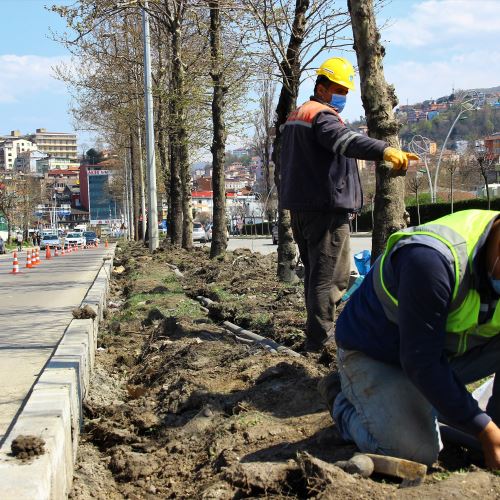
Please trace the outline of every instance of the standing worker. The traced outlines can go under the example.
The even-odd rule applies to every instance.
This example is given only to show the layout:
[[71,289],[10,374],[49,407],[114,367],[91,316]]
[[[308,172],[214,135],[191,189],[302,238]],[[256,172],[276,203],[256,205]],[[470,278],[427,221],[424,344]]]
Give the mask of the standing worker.
[[478,438],[483,449],[486,467],[500,470],[500,380],[495,377],[492,395],[484,412],[465,386],[500,371],[500,211],[468,210],[449,215],[429,223],[397,232],[390,236],[384,255],[379,257],[359,288],[352,296],[338,319],[335,333],[341,392],[337,394],[333,383],[325,396],[340,434],[344,439],[355,442],[360,451],[391,455],[432,465],[436,460],[442,444],[436,419]]
[[17,250],[20,251],[22,250],[23,238],[22,233],[18,232],[17,231],[16,238],[17,246]]
[[392,162],[394,170],[407,169],[409,160],[418,159],[415,155],[390,147],[384,142],[350,130],[338,115],[344,108],[349,90],[354,90],[354,68],[345,58],[335,57],[324,62],[318,70],[314,93],[310,100],[291,113],[283,129],[281,161],[280,201],[282,209],[290,209],[293,233],[305,270],[304,285],[307,314],[305,350],[316,351],[333,335],[333,322],[336,305],[346,290],[350,274],[349,214],[362,209],[362,192],[356,159]]

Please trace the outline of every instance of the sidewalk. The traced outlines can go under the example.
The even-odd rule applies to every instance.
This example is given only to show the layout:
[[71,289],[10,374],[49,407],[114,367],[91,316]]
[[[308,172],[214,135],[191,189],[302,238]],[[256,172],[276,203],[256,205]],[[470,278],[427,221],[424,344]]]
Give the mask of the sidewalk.
[[[2,326],[0,333],[0,477],[1,499],[43,498],[63,498],[70,490],[81,415],[81,405],[94,354],[98,321],[103,312],[114,247],[107,249],[102,246],[98,249],[90,249],[45,261],[35,269],[25,269],[25,251],[19,263],[22,274],[17,275],[9,274],[12,264],[10,255],[0,256],[0,319]],[[20,434],[40,437],[45,443],[45,454],[24,463],[10,455],[12,440]],[[88,302],[97,311],[97,319],[72,320],[72,309]]]

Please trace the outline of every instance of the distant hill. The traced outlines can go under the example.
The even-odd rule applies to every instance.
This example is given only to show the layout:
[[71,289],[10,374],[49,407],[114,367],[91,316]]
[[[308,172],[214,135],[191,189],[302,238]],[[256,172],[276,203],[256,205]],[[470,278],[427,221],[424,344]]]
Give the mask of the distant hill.
[[[465,140],[469,141],[482,138],[495,132],[500,132],[500,108],[484,104],[482,108],[464,113],[465,118],[458,121],[450,136],[448,147],[453,148],[454,141]],[[439,110],[439,114],[430,120],[423,119],[415,123],[406,122],[407,117],[405,113],[401,113],[399,117],[402,124],[399,134],[405,144],[415,135],[422,135],[434,141],[439,145],[443,143],[450,128],[458,113],[458,108],[456,104],[449,104],[449,109]],[[423,110],[425,118],[425,110],[429,103],[451,103],[457,93],[462,91],[457,90],[454,94],[434,99],[425,100],[419,103],[400,105],[396,111]],[[496,93],[500,93],[500,85],[495,87],[470,89],[466,91],[474,90],[487,96]],[[365,124],[359,120],[350,124],[353,129]]]

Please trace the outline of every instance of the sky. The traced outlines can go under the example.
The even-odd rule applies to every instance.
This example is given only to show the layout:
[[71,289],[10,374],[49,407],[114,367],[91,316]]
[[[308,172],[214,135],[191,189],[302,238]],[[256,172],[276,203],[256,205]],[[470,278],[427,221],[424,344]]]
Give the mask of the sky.
[[[400,103],[412,103],[449,94],[454,89],[500,86],[500,45],[497,40],[500,29],[500,0],[393,0],[388,2],[377,20],[378,26],[384,26],[382,38],[386,51],[384,66],[386,80],[395,86]],[[37,128],[45,128],[50,131],[71,132],[78,128],[69,113],[70,97],[65,85],[53,78],[53,67],[70,59],[64,47],[51,40],[50,31],[62,32],[65,28],[64,22],[56,15],[44,9],[44,5],[73,3],[65,0],[0,0],[0,10],[3,20],[0,32],[0,134],[8,134],[12,130],[19,130],[23,133],[33,132]],[[364,114],[360,98],[359,81],[356,81],[356,91],[349,94],[343,117],[352,121]],[[93,147],[93,138],[87,133],[77,130],[81,150]],[[305,101],[312,92],[313,82],[313,77],[303,83],[298,100]],[[355,64],[355,54],[342,54]],[[332,53],[321,57],[318,64],[325,58],[336,55]]]

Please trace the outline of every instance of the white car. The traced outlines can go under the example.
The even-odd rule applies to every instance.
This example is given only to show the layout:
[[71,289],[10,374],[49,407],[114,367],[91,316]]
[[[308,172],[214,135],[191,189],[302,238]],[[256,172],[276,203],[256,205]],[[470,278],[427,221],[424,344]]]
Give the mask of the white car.
[[49,234],[47,234],[42,237],[40,245],[40,249],[44,249],[48,246],[53,249],[57,247],[57,248],[61,248],[61,242],[57,235]]
[[83,233],[84,232],[71,232],[66,235],[64,242],[65,247],[76,244],[79,245],[85,245],[86,243],[86,239]]
[[202,224],[198,222],[194,222],[193,225],[193,242],[197,241],[200,242],[204,242],[206,239],[206,233],[204,228]]

